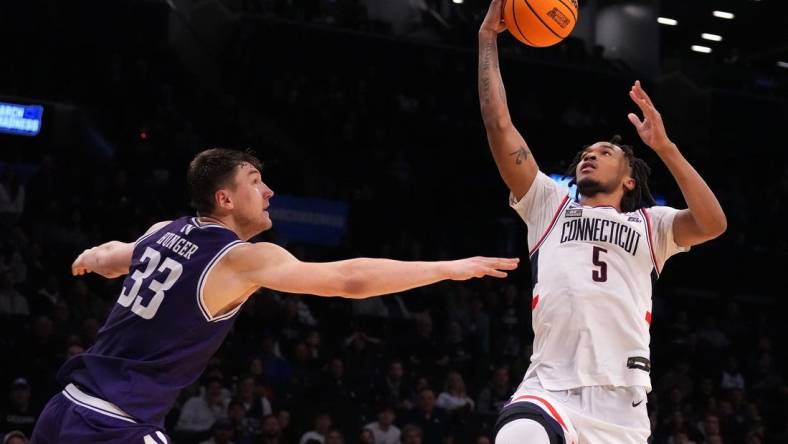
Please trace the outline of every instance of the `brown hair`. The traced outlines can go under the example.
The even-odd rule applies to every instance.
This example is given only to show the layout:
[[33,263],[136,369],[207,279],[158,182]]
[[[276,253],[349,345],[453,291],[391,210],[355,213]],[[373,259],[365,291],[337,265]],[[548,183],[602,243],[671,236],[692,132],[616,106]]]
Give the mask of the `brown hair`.
[[251,151],[241,151],[219,148],[213,148],[201,152],[190,162],[187,174],[187,181],[189,186],[191,205],[199,215],[207,215],[214,211],[215,207],[214,193],[220,188],[228,185],[234,175],[236,167],[244,163],[249,163],[258,170],[262,170],[262,164]]

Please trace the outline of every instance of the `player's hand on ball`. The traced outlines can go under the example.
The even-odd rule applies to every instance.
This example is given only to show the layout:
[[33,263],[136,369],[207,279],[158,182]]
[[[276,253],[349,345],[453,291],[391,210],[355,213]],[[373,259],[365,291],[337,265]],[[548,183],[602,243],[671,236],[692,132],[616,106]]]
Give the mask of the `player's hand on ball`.
[[449,271],[450,279],[460,281],[487,276],[502,278],[506,277],[507,273],[504,270],[508,271],[516,269],[519,263],[519,259],[515,258],[500,258],[478,257],[463,259],[449,262]]
[[485,18],[482,24],[479,32],[491,32],[497,34],[502,32],[507,29],[507,27],[502,18],[502,6],[503,0],[492,0]]
[[641,121],[635,113],[628,113],[629,120],[635,127],[642,141],[657,152],[670,147],[672,143],[668,137],[660,114],[654,106],[651,100],[641,86],[640,82],[636,81],[632,87],[629,94],[631,98],[637,105],[643,113],[643,120]]

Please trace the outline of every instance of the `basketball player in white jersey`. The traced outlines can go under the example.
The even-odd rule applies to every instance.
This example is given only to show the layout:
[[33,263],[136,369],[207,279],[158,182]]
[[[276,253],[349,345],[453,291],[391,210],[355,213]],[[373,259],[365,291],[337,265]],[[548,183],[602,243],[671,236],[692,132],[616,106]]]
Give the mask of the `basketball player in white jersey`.
[[649,334],[652,287],[669,256],[721,235],[726,230],[726,218],[712,191],[667,136],[659,113],[637,81],[628,93],[645,117],[627,115],[643,142],[657,153],[674,177],[689,207],[681,210],[655,205],[647,186],[649,167],[616,137],[610,142],[596,142],[578,153],[569,172],[578,187],[578,196],[570,196],[568,191],[540,171],[526,142],[511,121],[498,64],[496,36],[506,28],[501,19],[502,0],[493,0],[479,32],[479,91],[482,115],[492,153],[500,173],[511,192],[510,204],[527,225],[533,289],[532,297],[534,338],[532,361],[521,385],[501,412],[496,427],[496,444],[577,444],[646,443],[650,433],[645,397],[650,388]]

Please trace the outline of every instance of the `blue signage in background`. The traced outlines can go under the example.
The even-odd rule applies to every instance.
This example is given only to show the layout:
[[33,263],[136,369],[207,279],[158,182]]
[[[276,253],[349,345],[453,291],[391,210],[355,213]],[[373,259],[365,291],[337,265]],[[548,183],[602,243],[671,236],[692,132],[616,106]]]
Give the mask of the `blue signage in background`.
[[338,246],[346,234],[348,214],[348,205],[344,202],[313,198],[307,198],[277,195],[272,201],[268,210],[274,225],[273,229],[278,239],[288,242],[293,241],[326,246]]
[[37,105],[23,105],[0,102],[0,133],[5,133],[28,136],[36,136],[40,131],[42,123],[43,110],[43,106]]

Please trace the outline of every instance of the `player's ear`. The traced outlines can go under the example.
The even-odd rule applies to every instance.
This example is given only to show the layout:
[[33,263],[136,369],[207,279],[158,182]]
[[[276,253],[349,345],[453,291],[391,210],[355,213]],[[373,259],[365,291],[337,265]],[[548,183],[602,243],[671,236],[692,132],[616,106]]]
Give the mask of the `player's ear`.
[[228,190],[224,188],[219,188],[215,193],[215,201],[217,209],[222,208],[220,209],[231,210],[233,209],[233,204],[232,199]]
[[637,184],[637,181],[633,178],[629,176],[625,177],[623,185],[627,191],[633,191]]

